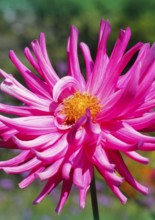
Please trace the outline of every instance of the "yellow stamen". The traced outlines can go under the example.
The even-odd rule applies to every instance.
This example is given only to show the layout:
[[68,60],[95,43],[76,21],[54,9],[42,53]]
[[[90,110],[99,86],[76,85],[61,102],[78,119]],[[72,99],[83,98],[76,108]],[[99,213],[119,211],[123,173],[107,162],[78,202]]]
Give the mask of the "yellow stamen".
[[73,95],[65,99],[63,103],[64,107],[62,111],[62,114],[65,114],[66,118],[65,123],[68,124],[72,124],[76,122],[81,116],[85,115],[86,111],[86,109],[89,109],[90,111],[92,120],[94,120],[98,112],[100,111],[101,107],[99,100],[97,97],[87,94],[89,93],[84,92],[83,94],[78,91]]

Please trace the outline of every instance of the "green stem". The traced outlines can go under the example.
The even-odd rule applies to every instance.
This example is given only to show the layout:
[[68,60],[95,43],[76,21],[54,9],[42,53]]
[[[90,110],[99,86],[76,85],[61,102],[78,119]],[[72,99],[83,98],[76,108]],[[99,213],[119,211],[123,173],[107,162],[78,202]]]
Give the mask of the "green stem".
[[93,214],[94,220],[99,220],[99,215],[98,206],[97,197],[96,190],[95,177],[95,173],[91,183],[90,188],[91,199]]

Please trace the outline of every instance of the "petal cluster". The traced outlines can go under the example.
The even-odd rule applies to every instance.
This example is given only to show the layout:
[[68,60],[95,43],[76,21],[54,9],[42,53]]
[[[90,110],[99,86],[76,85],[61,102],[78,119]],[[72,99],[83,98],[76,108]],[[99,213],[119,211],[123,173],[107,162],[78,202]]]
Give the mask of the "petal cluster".
[[[111,53],[110,56],[106,53],[107,43],[111,30],[109,22],[102,19],[100,25],[97,51],[95,60],[93,60],[88,46],[84,43],[80,43],[80,47],[84,58],[86,70],[86,79],[84,78],[79,65],[77,46],[78,46],[78,30],[73,26],[70,31],[70,35],[67,42],[67,75],[60,79],[56,73],[49,59],[46,47],[45,35],[41,32],[39,40],[34,40],[31,44],[32,51],[27,47],[24,51],[25,56],[33,68],[34,72],[24,65],[17,57],[13,51],[10,51],[9,56],[12,62],[20,73],[25,81],[26,86],[24,86],[11,75],[0,69],[0,75],[4,79],[0,86],[1,91],[21,101],[21,105],[16,106],[0,103],[0,139],[1,137],[0,147],[11,149],[18,149],[18,155],[9,160],[0,162],[0,169],[9,174],[17,174],[28,173],[24,180],[19,184],[20,188],[25,188],[31,184],[36,178],[46,182],[43,189],[34,202],[35,204],[39,203],[62,181],[62,189],[59,202],[56,209],[59,214],[71,191],[72,185],[74,185],[79,189],[80,207],[85,207],[86,195],[91,183],[94,173],[94,167],[97,169],[115,195],[116,195],[124,205],[126,198],[122,193],[119,188],[122,182],[125,181],[138,191],[144,194],[148,194],[148,189],[136,181],[125,164],[123,154],[140,163],[145,164],[149,163],[148,159],[139,154],[140,151],[151,151],[155,150],[155,137],[144,134],[143,131],[155,131],[155,114],[154,110],[155,104],[155,45],[150,46],[148,43],[138,43],[128,50],[127,48],[131,35],[130,27],[125,30],[121,30]],[[136,55],[134,63],[128,69],[130,60]],[[79,116],[74,117],[74,113]],[[88,99],[86,104],[84,100]],[[95,112],[94,116],[91,112]]]

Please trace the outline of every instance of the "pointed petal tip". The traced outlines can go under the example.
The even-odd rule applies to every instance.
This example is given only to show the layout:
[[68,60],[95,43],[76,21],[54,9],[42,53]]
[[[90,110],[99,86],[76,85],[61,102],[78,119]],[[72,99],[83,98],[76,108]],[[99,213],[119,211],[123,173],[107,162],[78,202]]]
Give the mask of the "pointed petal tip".
[[23,188],[20,184],[19,182],[18,186],[20,189],[24,189]]
[[83,203],[80,203],[80,208],[83,209],[85,208],[85,202],[81,202]]
[[149,193],[149,190],[147,186],[146,188],[145,185],[143,189],[143,194],[146,195],[150,194]]
[[23,184],[22,186],[22,182],[18,184],[18,185],[20,189],[24,189],[25,188]]
[[7,174],[11,174],[11,173],[7,167],[3,167],[2,170]]
[[38,197],[37,195],[37,199],[36,197],[32,204],[35,205],[39,204],[42,200],[39,195]]
[[33,205],[36,205],[40,203],[38,200],[34,200],[33,203]]
[[107,18],[106,20],[102,18],[101,17],[100,24],[102,25],[106,23],[109,23],[110,24],[109,20]]
[[24,50],[24,54],[26,54],[30,49],[27,47],[25,47]]
[[58,205],[55,210],[55,212],[59,215],[60,214],[63,207],[62,207]]
[[40,45],[41,44],[46,44],[46,36],[44,32],[41,32],[39,36]]
[[42,37],[45,38],[45,33],[43,32],[41,32],[39,36],[40,36],[41,39]]
[[8,56],[9,54],[9,58],[11,58],[11,56],[15,54],[14,51],[15,50],[10,50]]
[[39,43],[37,39],[34,39],[31,43],[32,48],[39,45]]
[[125,196],[124,198],[121,202],[123,206],[124,205],[127,203],[127,198]]
[[108,19],[104,20],[103,17],[100,22],[100,28],[103,26],[107,25],[107,27],[108,25],[111,30],[111,26],[110,23]]
[[79,33],[78,32],[78,30],[76,26],[72,25],[71,26],[70,31],[73,32]]

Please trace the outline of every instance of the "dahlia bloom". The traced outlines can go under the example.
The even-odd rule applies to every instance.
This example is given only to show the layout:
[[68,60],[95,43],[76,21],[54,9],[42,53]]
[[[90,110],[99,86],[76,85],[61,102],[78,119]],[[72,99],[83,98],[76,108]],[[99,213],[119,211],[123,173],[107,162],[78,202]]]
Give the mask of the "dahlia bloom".
[[[148,159],[140,155],[138,151],[150,151],[155,150],[155,138],[139,132],[144,131],[155,131],[155,113],[153,109],[155,105],[155,44],[151,48],[149,44],[138,43],[126,52],[126,49],[131,36],[130,27],[125,30],[121,30],[110,56],[106,53],[106,46],[111,30],[110,25],[108,21],[101,20],[96,58],[93,62],[88,46],[84,43],[80,44],[86,67],[86,80],[82,75],[79,64],[77,50],[78,36],[78,32],[75,26],[71,27],[70,34],[67,44],[67,62],[68,66],[67,75],[60,79],[53,68],[49,59],[46,48],[45,36],[41,32],[39,41],[35,39],[31,45],[33,51],[33,55],[29,48],[25,48],[24,52],[27,59],[37,73],[35,74],[22,63],[17,57],[13,51],[10,51],[9,56],[12,62],[21,74],[25,82],[26,86],[24,86],[11,75],[1,70],[0,75],[5,79],[1,84],[1,90],[22,102],[22,106],[14,106],[0,103],[0,111],[5,114],[0,116],[0,135],[1,139],[0,146],[5,148],[18,149],[18,155],[9,160],[0,162],[0,168],[9,174],[21,174],[26,172],[27,176],[19,185],[22,189],[28,187],[37,177],[42,181],[46,181],[44,188],[34,202],[35,204],[39,203],[62,181],[62,190],[59,202],[56,209],[59,214],[67,199],[73,184],[79,189],[79,202],[82,209],[85,205],[86,195],[94,174],[92,169],[96,168],[113,192],[120,200],[124,204],[127,199],[122,193],[119,188],[122,182],[126,181],[134,188],[138,191],[144,194],[148,194],[148,189],[136,181],[128,169],[121,154],[123,154],[140,163],[147,164]],[[135,61],[129,70],[125,70],[131,59],[135,54],[138,54]]]

